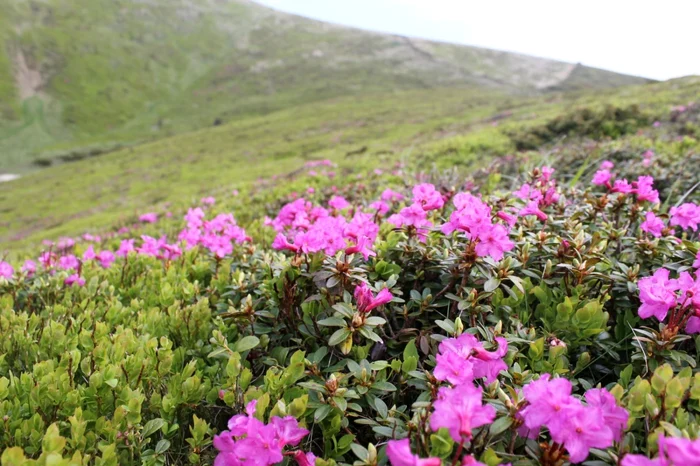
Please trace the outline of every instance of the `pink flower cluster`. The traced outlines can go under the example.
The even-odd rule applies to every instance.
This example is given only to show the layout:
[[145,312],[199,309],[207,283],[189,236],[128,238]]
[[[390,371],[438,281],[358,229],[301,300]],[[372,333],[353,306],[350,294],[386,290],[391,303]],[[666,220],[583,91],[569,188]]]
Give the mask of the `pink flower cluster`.
[[208,250],[218,258],[222,258],[233,253],[233,244],[240,244],[251,239],[246,234],[245,230],[239,226],[237,224],[233,214],[220,214],[209,220],[205,220],[205,211],[201,208],[190,208],[184,218],[186,222],[186,227],[180,232],[178,239],[184,242],[188,250],[200,245]]
[[333,255],[340,250],[345,250],[347,254],[360,253],[366,259],[377,254],[372,249],[380,227],[374,222],[372,214],[358,211],[348,220],[340,211],[346,210],[350,205],[345,199],[339,196],[334,196],[328,204],[333,211],[315,205],[301,198],[285,205],[280,211],[275,219],[267,221],[278,233],[272,245],[276,250],[287,250],[297,253],[314,253],[322,251],[329,255]]
[[[491,208],[480,199],[468,193],[459,193],[452,199],[456,209],[452,213],[448,222],[441,227],[442,232],[447,235],[457,231],[463,232],[469,240],[475,243],[475,252],[478,257],[489,256],[498,261],[503,258],[504,253],[513,249],[515,244],[508,238],[508,229],[502,224],[493,222]],[[510,224],[515,219],[508,216],[505,220]],[[503,217],[497,215],[498,219]]]
[[[295,446],[310,432],[306,429],[301,428],[295,418],[290,416],[282,418],[273,416],[267,425],[254,417],[257,400],[252,400],[246,407],[246,413],[233,416],[228,422],[228,430],[214,437],[213,445],[219,451],[213,466],[269,466],[281,462],[284,457],[283,449],[287,446]],[[314,464],[315,458],[311,453],[306,454],[289,453],[296,458],[300,465]]]
[[671,310],[673,310],[669,325],[685,325],[685,332],[691,334],[700,332],[700,273],[696,272],[695,280],[689,272],[681,272],[677,279],[670,279],[670,270],[663,268],[656,270],[652,276],[640,279],[638,283],[641,305],[638,311],[639,316],[646,319],[654,316],[660,321],[664,321]]
[[614,176],[610,170],[615,167],[611,161],[604,161],[601,165],[599,170],[595,173],[592,182],[594,185],[605,186],[610,193],[635,194],[638,202],[648,201],[653,204],[659,202],[659,192],[653,188],[654,179],[650,176],[639,176],[637,180],[630,183],[627,179],[615,179],[613,184]]
[[465,333],[456,338],[449,338],[442,341],[439,346],[439,352],[435,359],[437,363],[434,372],[435,379],[442,381],[447,381],[456,386],[466,384],[472,384],[475,379],[485,378],[487,383],[493,382],[501,371],[508,368],[502,358],[506,355],[508,348],[507,341],[501,337],[495,338],[498,345],[497,351],[491,352],[485,350],[483,343],[479,342],[476,337],[470,334]]
[[567,450],[571,463],[578,463],[586,459],[591,448],[606,448],[612,446],[613,442],[620,441],[627,425],[629,414],[624,408],[618,406],[614,397],[606,389],[591,389],[585,393],[586,405],[571,395],[572,387],[568,380],[561,378],[551,380],[549,374],[543,374],[539,379],[530,383],[523,388],[523,393],[528,403],[519,413],[523,421],[521,433],[535,439],[542,428],[546,426],[553,441],[561,445]]
[[517,213],[521,216],[535,216],[541,221],[547,220],[547,214],[541,209],[557,202],[560,197],[556,187],[556,183],[552,178],[555,169],[545,166],[539,169],[536,173],[536,177],[532,185],[527,183],[523,184],[513,195],[525,201],[526,205]]
[[393,297],[389,289],[385,288],[383,289],[374,296],[370,288],[366,283],[363,282],[355,288],[354,294],[357,304],[358,310],[362,313],[369,313],[374,309],[384,304],[386,304],[392,301]]
[[657,238],[662,236],[666,226],[663,221],[652,212],[650,211],[645,213],[645,219],[640,225],[640,229],[645,232],[650,234]]
[[14,272],[14,268],[8,263],[4,261],[0,261],[0,278],[4,278],[8,280],[12,279]]
[[663,433],[658,436],[658,455],[655,459],[650,459],[642,455],[629,454],[623,457],[621,462],[621,466],[700,466],[700,439],[692,440],[684,438],[667,438]]
[[410,228],[421,241],[425,241],[430,230],[433,225],[432,221],[428,219],[428,211],[443,209],[445,201],[442,195],[431,183],[423,183],[415,186],[412,191],[413,196],[411,205],[403,208],[398,213],[393,215],[388,218],[388,222],[398,227]]
[[683,230],[691,229],[696,232],[700,223],[700,206],[693,203],[685,203],[677,207],[672,207],[669,212],[671,217],[670,224],[673,226],[680,226]]

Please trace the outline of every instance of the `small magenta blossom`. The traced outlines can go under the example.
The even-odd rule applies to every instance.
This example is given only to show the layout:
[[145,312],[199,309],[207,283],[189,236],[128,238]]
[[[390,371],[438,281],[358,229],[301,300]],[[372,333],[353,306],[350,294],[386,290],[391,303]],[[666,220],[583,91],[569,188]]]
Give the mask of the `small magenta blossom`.
[[651,277],[645,277],[639,280],[638,285],[640,293],[640,300],[642,303],[638,311],[639,316],[646,319],[653,316],[662,321],[666,318],[668,311],[672,308],[676,306],[676,292],[678,289],[678,281],[674,279],[669,279],[669,270],[660,267]]
[[654,460],[641,455],[628,454],[622,458],[621,466],[700,466],[700,439],[692,440],[684,438],[672,438],[666,437],[663,433],[658,436],[658,455]]
[[600,168],[600,169],[605,170],[610,170],[614,168],[614,164],[612,161],[608,160],[605,160],[601,163]]
[[311,452],[304,452],[300,450],[296,450],[293,455],[294,460],[297,462],[298,466],[315,466],[316,456]]
[[631,194],[634,190],[633,185],[627,181],[629,180],[623,179],[619,179],[614,182],[611,192],[615,193],[626,194]]
[[634,192],[636,195],[638,201],[647,201],[653,203],[659,203],[659,193],[653,188],[654,178],[650,176],[639,176],[637,181],[633,183],[634,187]]
[[127,257],[129,253],[135,251],[135,239],[125,239],[122,240],[118,249],[115,254],[116,256],[121,257]]
[[380,306],[389,303],[394,298],[389,289],[383,288],[375,297],[366,283],[363,282],[355,288],[354,294],[357,304],[358,310],[363,313],[368,313]]
[[478,341],[476,337],[470,334],[464,333],[458,337],[445,339],[440,343],[434,373],[436,380],[447,381],[456,386],[473,383],[475,379],[485,378],[487,383],[493,382],[502,370],[507,370],[507,364],[501,359],[506,355],[508,348],[507,341],[501,337],[496,337],[497,348],[495,352],[490,352],[485,349],[482,342]]
[[675,226],[680,226],[683,230],[691,229],[697,231],[700,220],[700,206],[693,203],[685,203],[677,207],[673,206],[670,210],[670,217],[671,215],[670,225]]
[[108,250],[103,250],[97,254],[95,258],[99,262],[101,267],[105,268],[109,268],[115,260],[115,254]]
[[400,193],[389,188],[387,188],[382,192],[381,196],[381,200],[385,201],[386,202],[398,202],[403,200],[404,196]]
[[30,259],[27,259],[24,263],[21,270],[26,273],[29,277],[33,276],[36,272],[37,268],[36,262]]
[[539,379],[530,383],[523,388],[523,393],[528,403],[519,414],[524,423],[522,430],[527,436],[536,437],[542,427],[547,427],[553,441],[564,446],[572,463],[579,463],[586,459],[591,448],[606,448],[622,438],[622,433],[626,427],[629,415],[626,410],[617,405],[615,398],[606,389],[591,389],[586,394],[587,406],[571,395],[572,384],[564,378],[551,379],[549,374],[543,374]]
[[421,206],[423,210],[427,211],[441,209],[444,205],[444,200],[440,192],[436,190],[435,186],[429,183],[422,183],[414,187],[412,191],[413,195],[413,203]]
[[78,270],[80,263],[76,256],[71,254],[66,255],[62,256],[58,259],[58,265],[57,263],[58,268],[65,270]]
[[334,209],[339,210],[343,210],[351,206],[350,205],[350,204],[344,197],[335,195],[337,196],[332,196],[328,203],[329,206]]
[[71,274],[64,280],[64,284],[67,286],[84,286],[85,284],[85,279],[79,275],[77,274]]
[[139,221],[142,223],[153,223],[157,222],[158,218],[158,214],[154,212],[148,212],[150,213],[146,213],[139,216]]
[[471,384],[464,384],[454,388],[444,387],[439,388],[437,399],[433,404],[434,410],[430,419],[430,427],[434,432],[442,428],[446,428],[455,442],[461,443],[472,438],[473,429],[490,423],[495,419],[496,413],[495,408],[489,405],[483,405],[482,398],[482,389]]
[[539,207],[539,203],[534,200],[529,202],[528,202],[526,206],[519,211],[519,215],[523,217],[526,216],[535,216],[541,221],[546,221],[548,217]]
[[85,251],[82,256],[83,263],[84,262],[89,261],[95,259],[96,255],[94,249],[94,248],[91,244]]
[[8,280],[12,278],[14,274],[14,268],[8,263],[4,261],[0,261],[0,278],[4,278]]
[[593,177],[592,182],[595,185],[601,186],[602,185],[608,185],[612,177],[611,172],[607,169],[601,169],[596,172]]
[[387,444],[386,452],[389,460],[392,466],[441,466],[441,458],[433,457],[423,459],[411,452],[410,443],[408,439],[403,439],[401,440],[390,440]]
[[[308,430],[299,426],[297,420],[290,416],[283,418],[273,416],[267,425],[255,418],[256,401],[254,399],[246,407],[246,413],[233,416],[228,423],[228,430],[214,437],[213,443],[215,448],[219,451],[214,463],[215,466],[240,466],[244,465],[257,466],[270,466],[284,460],[283,451],[286,446],[297,446],[304,436],[308,435]],[[301,466],[309,466],[315,463],[314,455],[296,458],[296,452],[293,454]]]
[[200,202],[202,205],[206,205],[210,206],[215,204],[216,200],[214,197],[210,196],[209,196],[201,199]]
[[498,262],[503,259],[504,253],[513,249],[515,245],[508,237],[508,232],[504,226],[497,224],[493,224],[485,227],[480,230],[478,236],[479,241],[476,245],[475,251],[478,257],[482,257],[489,256]]
[[641,230],[650,234],[656,237],[660,237],[662,236],[665,225],[662,220],[650,211],[645,214],[645,220],[640,225]]

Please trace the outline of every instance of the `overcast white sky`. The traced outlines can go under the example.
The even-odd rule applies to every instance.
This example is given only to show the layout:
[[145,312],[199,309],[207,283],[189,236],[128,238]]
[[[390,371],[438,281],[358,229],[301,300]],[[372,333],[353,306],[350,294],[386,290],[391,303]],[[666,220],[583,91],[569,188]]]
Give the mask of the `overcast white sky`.
[[666,79],[700,73],[700,0],[423,0],[255,0],[260,3],[282,10],[321,20],[378,31],[517,52],[567,61],[655,79]]

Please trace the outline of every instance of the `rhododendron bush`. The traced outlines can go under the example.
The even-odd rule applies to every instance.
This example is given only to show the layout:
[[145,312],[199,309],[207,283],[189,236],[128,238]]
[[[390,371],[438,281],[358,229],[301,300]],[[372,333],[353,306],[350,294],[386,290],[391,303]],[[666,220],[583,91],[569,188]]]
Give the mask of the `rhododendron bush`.
[[[279,463],[326,466],[335,464],[412,466],[465,465],[700,465],[700,371],[697,367],[700,344],[700,208],[697,192],[669,190],[667,181],[635,170],[660,164],[660,156],[641,151],[633,168],[601,157],[586,173],[541,164],[504,177],[509,168],[500,162],[468,181],[440,173],[414,175],[399,166],[392,174],[303,178],[303,193],[276,190],[241,216],[227,208],[227,199],[207,197],[181,213],[146,213],[118,231],[47,243],[31,257],[0,261],[0,418],[2,464],[198,464],[267,466]],[[308,164],[315,168],[333,165],[325,161]]]

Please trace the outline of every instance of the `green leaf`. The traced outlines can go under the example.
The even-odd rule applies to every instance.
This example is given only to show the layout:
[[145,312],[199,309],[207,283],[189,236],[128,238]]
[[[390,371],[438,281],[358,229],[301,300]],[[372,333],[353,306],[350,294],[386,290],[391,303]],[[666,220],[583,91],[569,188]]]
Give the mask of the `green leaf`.
[[339,317],[331,317],[317,321],[317,324],[321,326],[342,327],[346,327],[347,325],[346,321],[343,319]]
[[497,277],[492,277],[484,283],[484,291],[487,292],[491,292],[497,289],[501,282]]
[[489,434],[493,436],[497,435],[507,430],[513,423],[513,419],[509,416],[504,416],[506,417],[501,417],[495,420],[491,425],[489,429]]
[[156,418],[149,421],[145,424],[143,429],[141,433],[142,438],[147,438],[162,428],[166,422],[160,418]]
[[238,341],[234,345],[233,350],[240,353],[251,349],[256,347],[260,342],[259,338],[255,336],[250,335],[245,337]]
[[323,405],[316,409],[316,410],[314,414],[314,422],[319,423],[325,419],[331,411],[332,408],[328,405]]
[[170,447],[170,443],[171,442],[166,439],[162,439],[156,444],[155,451],[158,454],[162,454],[166,452]]
[[350,330],[347,328],[343,328],[334,332],[329,339],[328,343],[331,347],[339,344],[345,341],[347,337],[351,334]]

